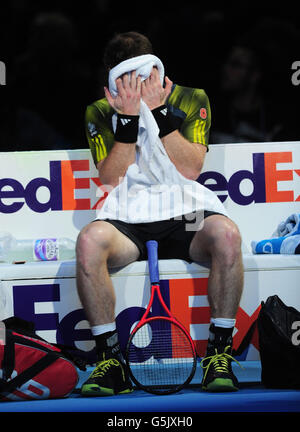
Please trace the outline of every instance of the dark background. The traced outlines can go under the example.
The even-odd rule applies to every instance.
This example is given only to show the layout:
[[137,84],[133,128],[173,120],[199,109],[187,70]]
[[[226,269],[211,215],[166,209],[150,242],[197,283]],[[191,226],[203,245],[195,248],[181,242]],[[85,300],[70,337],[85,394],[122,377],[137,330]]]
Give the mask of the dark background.
[[173,82],[186,86],[202,88],[208,93],[212,111],[211,143],[229,142],[299,140],[299,86],[293,85],[291,65],[296,61],[300,61],[299,26],[300,18],[294,3],[275,4],[267,1],[265,6],[256,6],[251,1],[235,2],[231,7],[227,1],[222,7],[214,7],[212,2],[199,2],[185,1],[181,3],[166,1],[157,2],[92,0],[77,2],[67,0],[61,1],[11,0],[0,12],[0,58],[7,66],[7,86],[0,86],[0,151],[88,148],[84,130],[84,113],[87,105],[102,97],[106,77],[102,65],[103,50],[107,42],[115,33],[133,30],[141,32],[148,36],[152,42],[155,54],[163,61],[167,74]]

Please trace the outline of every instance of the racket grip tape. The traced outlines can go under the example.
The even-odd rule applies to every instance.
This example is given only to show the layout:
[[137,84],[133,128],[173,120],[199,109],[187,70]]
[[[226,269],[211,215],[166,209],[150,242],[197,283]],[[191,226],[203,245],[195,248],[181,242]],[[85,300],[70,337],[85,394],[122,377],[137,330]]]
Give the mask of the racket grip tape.
[[148,253],[148,260],[149,272],[151,284],[158,284],[159,282],[159,278],[158,257],[158,245],[157,241],[153,240],[151,240],[146,242],[147,249]]

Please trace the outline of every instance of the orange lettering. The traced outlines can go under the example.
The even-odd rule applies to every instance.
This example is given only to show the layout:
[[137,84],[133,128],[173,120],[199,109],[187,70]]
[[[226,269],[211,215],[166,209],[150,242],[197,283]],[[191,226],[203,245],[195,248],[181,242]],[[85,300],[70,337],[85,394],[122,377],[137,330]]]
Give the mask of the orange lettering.
[[[190,324],[210,324],[210,309],[208,306],[198,307],[189,307],[189,296],[207,296],[207,278],[196,278],[194,279],[178,279],[169,281],[170,297],[170,308],[172,313],[185,328],[189,333],[190,329]],[[205,355],[207,343],[207,339],[203,340],[194,340],[197,353],[201,356]]]
[[[300,170],[296,169],[297,170],[294,170],[299,177],[300,175]],[[294,201],[300,201],[300,195],[298,195],[297,199]]]
[[277,181],[284,181],[293,180],[293,170],[277,170],[277,163],[281,163],[292,162],[292,152],[273,152],[271,153],[265,153],[265,171],[266,193],[266,202],[290,202],[294,201],[294,192],[290,190],[286,191],[278,191]]
[[89,160],[73,160],[71,161],[67,160],[65,161],[61,161],[62,190],[62,204],[63,210],[86,210],[90,209],[90,199],[75,199],[74,194],[75,189],[89,189],[90,185],[90,178],[74,178],[74,171],[89,171]]

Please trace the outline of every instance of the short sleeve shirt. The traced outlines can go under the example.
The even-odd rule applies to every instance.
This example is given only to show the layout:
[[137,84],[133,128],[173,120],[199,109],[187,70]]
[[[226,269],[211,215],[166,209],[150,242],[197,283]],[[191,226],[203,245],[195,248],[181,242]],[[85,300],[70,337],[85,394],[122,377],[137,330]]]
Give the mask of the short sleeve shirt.
[[[204,90],[200,89],[186,87],[174,85],[166,103],[170,112],[173,114],[172,118],[180,133],[190,142],[202,144],[208,148],[209,137],[209,133],[211,122],[211,114],[209,100]],[[115,112],[105,98],[96,101],[86,108],[85,123],[86,134],[93,158],[95,164],[104,159],[109,153],[114,144],[114,135],[112,123],[112,117]]]

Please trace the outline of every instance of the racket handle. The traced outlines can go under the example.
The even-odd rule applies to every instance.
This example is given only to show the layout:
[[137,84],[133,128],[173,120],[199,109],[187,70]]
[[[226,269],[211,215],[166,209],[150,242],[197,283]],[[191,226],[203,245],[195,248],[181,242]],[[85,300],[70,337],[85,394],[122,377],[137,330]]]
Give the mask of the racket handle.
[[158,258],[158,245],[157,241],[153,240],[151,240],[146,242],[147,249],[148,253],[148,260],[149,272],[151,284],[157,284],[159,283],[159,279]]

